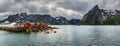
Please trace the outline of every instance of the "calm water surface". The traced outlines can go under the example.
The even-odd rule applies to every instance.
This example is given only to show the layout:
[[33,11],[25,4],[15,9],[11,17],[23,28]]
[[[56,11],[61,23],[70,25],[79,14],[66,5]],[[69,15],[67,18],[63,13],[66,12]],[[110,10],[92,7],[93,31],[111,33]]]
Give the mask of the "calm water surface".
[[1,29],[0,34],[0,46],[120,46],[120,26],[80,26],[66,25],[67,26],[62,25],[60,26],[54,25],[54,27],[58,27],[59,29],[54,30],[58,32],[57,33],[53,33],[51,32],[50,34],[40,33],[33,33],[29,34],[23,33],[17,33],[2,31]]

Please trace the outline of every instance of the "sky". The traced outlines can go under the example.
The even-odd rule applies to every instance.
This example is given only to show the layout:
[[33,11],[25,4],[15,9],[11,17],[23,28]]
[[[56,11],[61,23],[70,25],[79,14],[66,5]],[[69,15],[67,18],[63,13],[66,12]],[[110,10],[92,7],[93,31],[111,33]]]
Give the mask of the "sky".
[[[25,12],[30,13],[45,14],[49,14],[54,17],[57,16],[62,16],[67,18],[70,19],[72,18],[81,19],[85,13],[86,13],[93,7],[97,4],[101,9],[115,9],[120,10],[120,0],[0,0],[0,16],[2,16],[9,14],[13,14]],[[1,18],[3,17],[0,17]]]

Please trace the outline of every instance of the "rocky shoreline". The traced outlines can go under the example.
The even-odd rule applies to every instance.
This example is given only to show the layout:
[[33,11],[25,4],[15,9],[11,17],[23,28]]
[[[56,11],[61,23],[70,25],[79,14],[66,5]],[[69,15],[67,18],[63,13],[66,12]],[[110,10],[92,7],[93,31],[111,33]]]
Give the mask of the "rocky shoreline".
[[55,33],[57,32],[52,29],[59,29],[55,27],[51,27],[49,26],[45,28],[38,28],[40,29],[36,28],[30,28],[18,27],[20,28],[14,27],[0,27],[0,30],[2,30],[10,32],[23,32],[27,33],[36,32],[42,32],[49,33],[49,31]]

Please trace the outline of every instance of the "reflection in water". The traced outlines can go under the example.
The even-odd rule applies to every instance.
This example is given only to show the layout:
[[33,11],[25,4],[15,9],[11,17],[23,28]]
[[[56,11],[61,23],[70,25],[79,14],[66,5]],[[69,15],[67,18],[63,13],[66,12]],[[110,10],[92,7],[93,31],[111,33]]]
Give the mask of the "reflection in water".
[[100,29],[98,29],[100,28],[96,26],[95,29],[90,33],[92,34],[91,37],[91,44],[87,46],[103,46],[103,43],[101,41],[102,38]]
[[29,34],[21,33],[14,33],[2,31],[0,31],[0,46],[120,46],[120,26],[77,26],[69,25],[63,26],[65,25],[57,26],[53,25],[56,27],[61,28],[59,29],[54,30],[58,32],[56,33],[45,34],[43,33],[33,33]]
[[[120,31],[119,26],[95,26],[95,28],[91,34],[92,34],[91,37],[92,37],[91,42],[92,43],[87,46],[120,46],[120,42],[119,44],[115,44],[119,42],[117,41],[115,42],[113,42],[117,39],[118,40],[117,36],[118,37],[120,37],[115,35],[120,35],[119,32],[120,34],[119,29]],[[113,37],[114,35],[115,37]],[[116,32],[116,33],[115,34],[115,32]],[[119,38],[119,39],[120,39],[120,38]]]

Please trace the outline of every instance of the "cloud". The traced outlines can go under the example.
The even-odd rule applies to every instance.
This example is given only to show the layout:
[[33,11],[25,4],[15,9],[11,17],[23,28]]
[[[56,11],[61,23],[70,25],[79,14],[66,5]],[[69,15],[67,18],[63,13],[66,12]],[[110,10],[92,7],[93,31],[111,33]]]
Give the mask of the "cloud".
[[45,14],[49,14],[53,16],[63,16],[68,18],[68,19],[72,18],[76,18],[81,19],[82,16],[86,13],[94,6],[97,4],[101,7],[99,8],[108,9],[116,9],[120,10],[119,8],[120,8],[119,4],[120,6],[120,1],[118,0],[98,0],[100,1],[96,0],[0,0],[0,13],[16,13],[20,12],[18,13],[22,12],[33,13]]
[[81,2],[78,0],[65,0],[57,2],[57,5],[66,9],[70,9],[78,11],[85,11],[88,5],[88,3],[86,2]]

